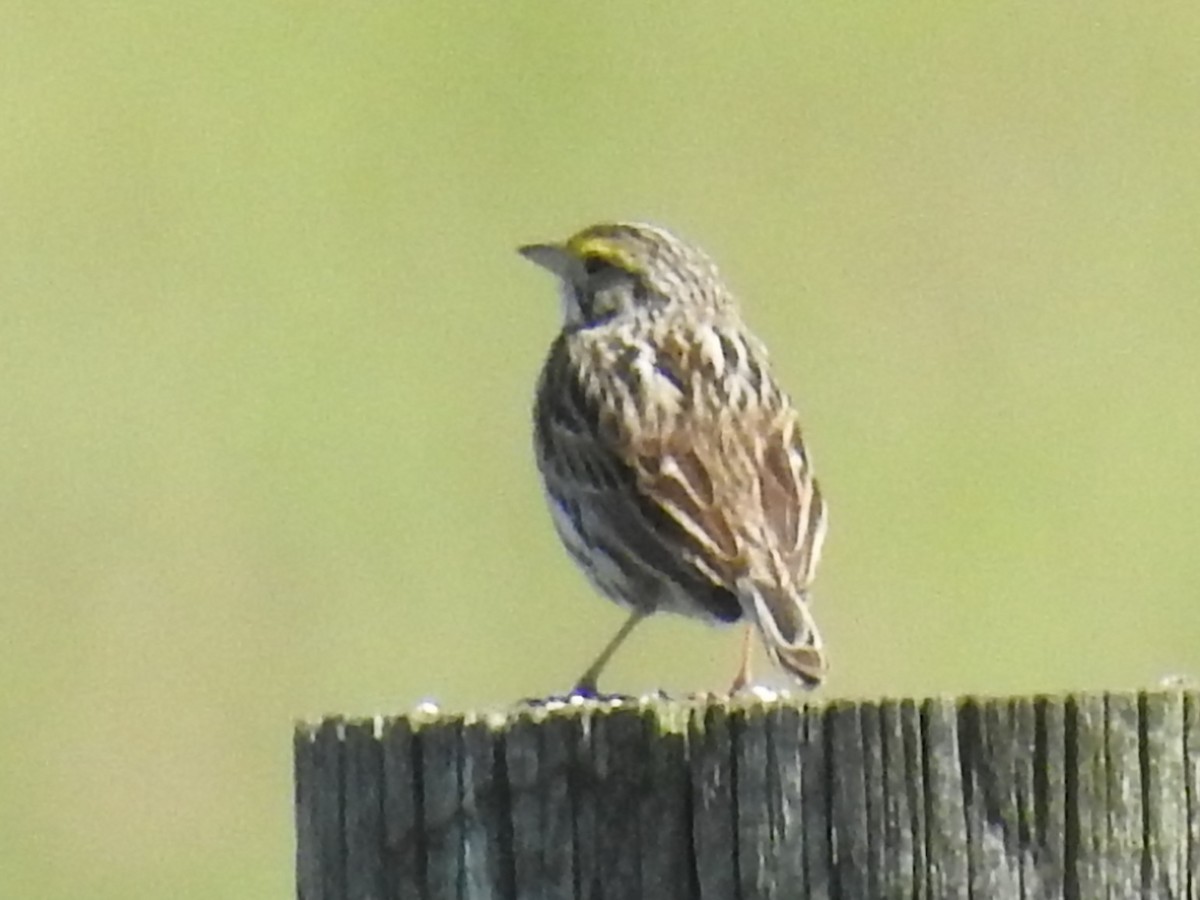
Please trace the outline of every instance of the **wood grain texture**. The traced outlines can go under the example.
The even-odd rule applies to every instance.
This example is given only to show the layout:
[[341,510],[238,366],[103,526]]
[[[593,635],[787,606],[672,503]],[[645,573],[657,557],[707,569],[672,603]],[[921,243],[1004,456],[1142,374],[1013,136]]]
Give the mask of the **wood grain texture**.
[[738,898],[1088,900],[1200,899],[1200,692],[1166,691],[1026,697],[806,703],[788,697],[567,703],[517,709],[505,714],[445,716],[426,710],[403,717],[299,724],[295,734],[297,889],[302,900],[397,898],[564,898],[680,898]]

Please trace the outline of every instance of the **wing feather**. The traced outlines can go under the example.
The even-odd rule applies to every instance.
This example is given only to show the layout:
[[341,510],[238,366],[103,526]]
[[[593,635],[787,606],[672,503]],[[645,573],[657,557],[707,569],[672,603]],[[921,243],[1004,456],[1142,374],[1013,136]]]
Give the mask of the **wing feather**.
[[[774,384],[764,359],[755,356],[756,345],[725,334],[721,340],[660,340],[657,360],[641,371],[671,372],[673,382],[687,387],[668,409],[656,409],[636,420],[634,428],[618,428],[617,452],[633,471],[639,491],[676,524],[677,551],[690,565],[738,596],[746,615],[756,620],[773,659],[810,687],[825,677],[826,661],[821,640],[809,608],[808,593],[820,555],[826,527],[825,505],[807,457],[797,417],[785,393]],[[634,398],[635,406],[648,403],[655,394],[649,388]],[[626,390],[636,390],[638,385],[625,378]],[[749,398],[751,402],[735,403],[734,398]]]
[[[721,582],[733,590],[743,575],[777,582],[780,589],[799,591],[810,585],[824,534],[824,504],[807,458],[796,415],[785,394],[774,385],[764,360],[756,357],[754,345],[725,333],[719,342],[677,336],[659,341],[654,369],[672,371],[674,381],[688,384],[684,396],[670,409],[641,417],[635,431],[625,428],[617,440],[618,450],[634,472],[641,492],[672,517],[691,543],[683,548],[694,560],[703,560],[705,569],[716,572]],[[754,403],[736,408],[727,402],[730,395],[747,395],[744,385],[764,385]],[[714,352],[725,353],[725,360],[713,361]],[[768,559],[778,559],[778,566],[767,565]]]

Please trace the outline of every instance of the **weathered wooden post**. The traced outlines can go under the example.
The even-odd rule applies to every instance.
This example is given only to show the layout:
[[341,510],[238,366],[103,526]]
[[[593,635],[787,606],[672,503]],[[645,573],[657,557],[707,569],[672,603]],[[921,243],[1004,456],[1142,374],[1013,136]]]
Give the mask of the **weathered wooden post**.
[[784,698],[560,704],[487,716],[444,716],[430,711],[397,718],[300,724],[295,737],[298,894],[305,900],[388,898],[662,898],[827,898],[831,900],[990,898],[1090,900],[1200,897],[1200,691],[1160,691],[1056,696],[810,703]]

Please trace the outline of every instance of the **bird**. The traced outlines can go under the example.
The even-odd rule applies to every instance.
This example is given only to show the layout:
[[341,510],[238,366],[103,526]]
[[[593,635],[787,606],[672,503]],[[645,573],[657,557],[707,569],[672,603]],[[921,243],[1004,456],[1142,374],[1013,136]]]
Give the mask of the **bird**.
[[662,227],[635,222],[605,222],[588,226],[562,241],[519,246],[519,254],[557,277],[562,321],[539,375],[533,407],[533,446],[546,501],[560,541],[594,588],[629,612],[622,626],[575,683],[574,693],[595,695],[601,671],[636,626],[652,613],[674,613],[713,623],[744,623],[741,658],[730,692],[751,686],[751,631],[756,628],[771,660],[804,688],[813,689],[827,678],[828,658],[811,609],[811,586],[821,555],[829,518],[792,402],[771,371],[766,346],[745,326],[737,300],[708,253]]

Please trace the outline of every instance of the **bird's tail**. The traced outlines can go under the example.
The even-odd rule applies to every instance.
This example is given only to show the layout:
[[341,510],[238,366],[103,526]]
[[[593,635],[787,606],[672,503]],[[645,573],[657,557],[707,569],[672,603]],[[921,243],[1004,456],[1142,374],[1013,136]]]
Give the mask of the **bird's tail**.
[[823,682],[827,674],[828,664],[819,632],[810,610],[807,591],[789,592],[744,579],[739,586],[741,595],[751,608],[766,649],[774,662],[800,682],[807,689],[814,689]]

